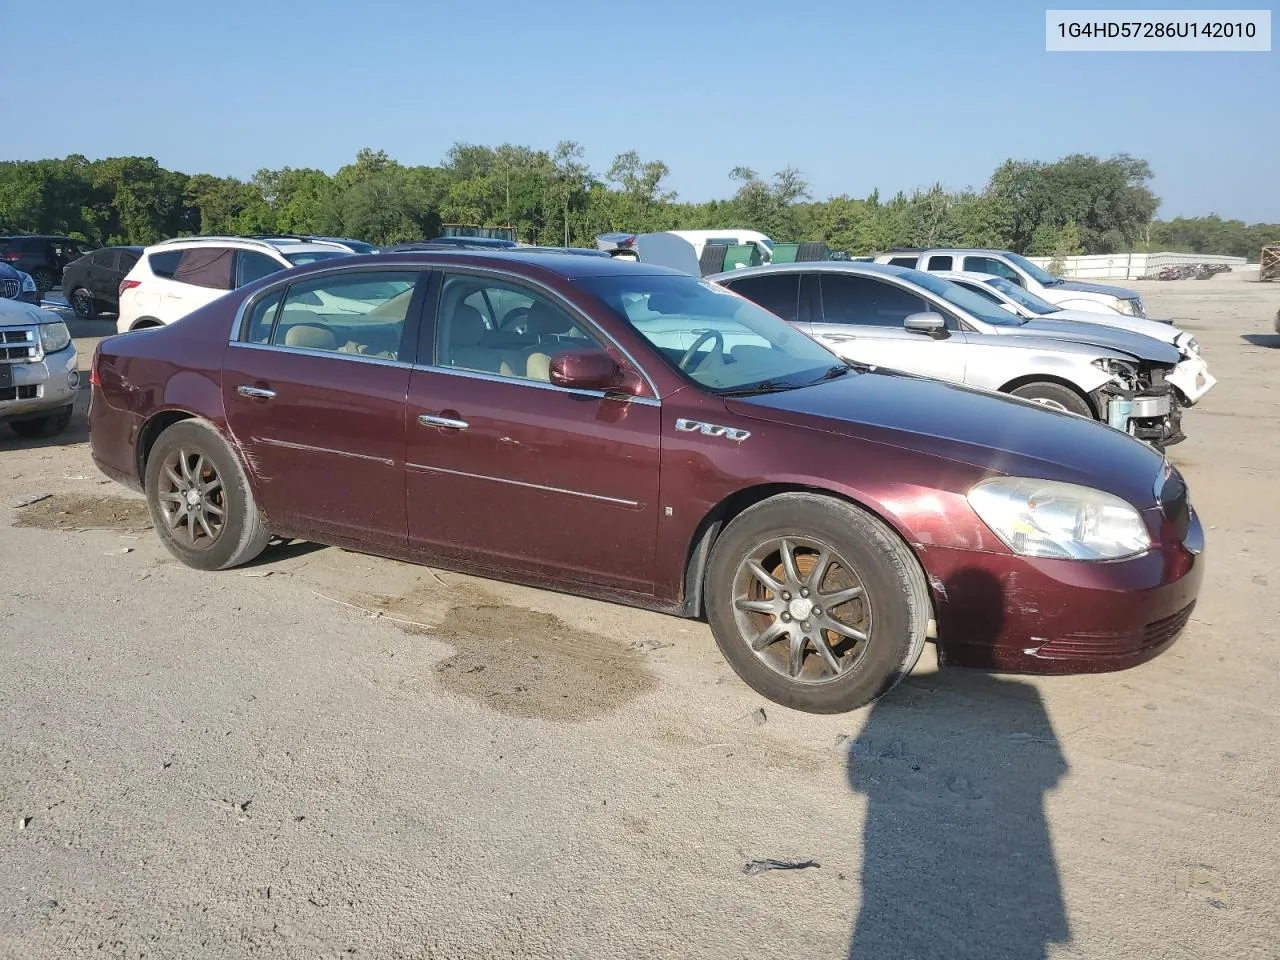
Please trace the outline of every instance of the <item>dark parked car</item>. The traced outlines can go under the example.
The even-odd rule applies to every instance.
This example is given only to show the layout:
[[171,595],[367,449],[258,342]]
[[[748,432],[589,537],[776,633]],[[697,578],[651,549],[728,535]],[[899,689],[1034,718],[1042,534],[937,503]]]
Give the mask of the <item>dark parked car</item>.
[[22,301],[34,305],[38,305],[40,301],[40,295],[33,278],[28,274],[13,267],[4,262],[0,262],[0,298]]
[[0,260],[31,275],[35,281],[40,292],[45,293],[60,283],[64,266],[93,249],[93,245],[64,236],[32,235],[0,237]]
[[910,671],[933,632],[942,662],[1041,672],[1105,671],[1144,662],[1170,644],[1191,615],[1202,577],[1202,531],[1181,477],[1157,451],[1115,430],[1027,402],[950,384],[851,366],[771,313],[722,288],[677,272],[604,258],[515,253],[390,253],[317,263],[272,274],[195,311],[178,324],[107,339],[94,357],[90,419],[93,457],[104,473],[146,494],[157,533],[174,556],[196,569],[219,570],[245,563],[265,549],[270,534],[313,540],[707,619],[728,663],[759,693],[815,713],[850,710],[882,694]]
[[118,312],[119,285],[137,262],[144,249],[140,245],[103,248],[83,256],[67,265],[63,270],[62,291],[78,316],[84,319],[92,319],[101,311]]

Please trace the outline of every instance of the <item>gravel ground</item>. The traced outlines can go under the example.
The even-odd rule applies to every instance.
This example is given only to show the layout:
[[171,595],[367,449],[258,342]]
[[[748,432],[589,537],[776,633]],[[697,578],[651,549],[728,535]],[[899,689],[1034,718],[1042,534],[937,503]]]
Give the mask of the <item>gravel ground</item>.
[[[811,717],[761,702],[729,672],[703,624],[305,544],[275,546],[252,568],[210,575],[183,568],[158,547],[139,502],[95,473],[81,426],[53,443],[0,439],[0,657],[0,956],[8,958],[678,957],[1033,958],[1274,958],[1280,955],[1280,743],[1277,733],[1277,523],[1272,497],[1280,479],[1280,337],[1271,333],[1280,287],[1224,278],[1139,284],[1154,316],[1176,316],[1201,339],[1219,386],[1185,419],[1190,441],[1174,449],[1209,531],[1209,569],[1200,604],[1185,637],[1160,659],[1122,674],[1042,679],[937,669],[930,651],[909,681],[872,708],[840,717]],[[111,321],[77,324],[83,364]],[[744,873],[749,860],[817,861],[807,869]]]

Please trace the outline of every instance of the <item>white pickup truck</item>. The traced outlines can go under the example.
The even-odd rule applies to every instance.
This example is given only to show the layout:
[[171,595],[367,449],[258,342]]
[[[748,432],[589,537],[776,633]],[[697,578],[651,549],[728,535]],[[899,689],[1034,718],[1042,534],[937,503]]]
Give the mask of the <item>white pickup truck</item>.
[[1002,276],[1061,308],[1120,314],[1131,317],[1145,318],[1144,307],[1139,294],[1129,289],[1107,285],[1089,283],[1056,277],[1020,255],[1009,251],[990,249],[937,248],[933,249],[901,249],[878,255],[875,262],[932,272],[962,271]]

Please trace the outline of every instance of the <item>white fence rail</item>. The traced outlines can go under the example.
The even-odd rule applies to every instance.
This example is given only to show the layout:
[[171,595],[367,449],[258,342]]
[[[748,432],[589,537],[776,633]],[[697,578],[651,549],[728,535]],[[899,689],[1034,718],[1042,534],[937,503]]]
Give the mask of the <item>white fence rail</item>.
[[[1164,267],[1189,264],[1227,264],[1234,270],[1245,268],[1246,258],[1203,254],[1156,252],[1073,256],[1064,258],[1062,275],[1067,278],[1088,279],[1137,279],[1157,272]],[[1047,268],[1052,258],[1046,257],[1029,257],[1030,261]]]

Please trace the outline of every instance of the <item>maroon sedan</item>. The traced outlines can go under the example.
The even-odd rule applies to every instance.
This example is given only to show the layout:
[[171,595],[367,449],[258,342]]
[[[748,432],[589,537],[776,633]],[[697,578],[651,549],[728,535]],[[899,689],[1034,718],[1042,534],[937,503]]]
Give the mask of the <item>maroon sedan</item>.
[[108,339],[94,357],[91,420],[93,457],[106,474],[146,494],[157,532],[171,552],[189,566],[217,571],[250,561],[274,535],[318,541],[696,617],[705,616],[727,661],[755,690],[781,703],[815,712],[849,711],[887,691],[913,667],[928,636],[936,636],[942,662],[1036,672],[1100,671],[1139,664],[1171,643],[1191,614],[1202,576],[1202,533],[1180,475],[1154,450],[1108,427],[1017,400],[927,380],[851,367],[777,317],[724,289],[676,272],[601,258],[514,252],[379,255],[320,263],[271,275],[165,327]]

